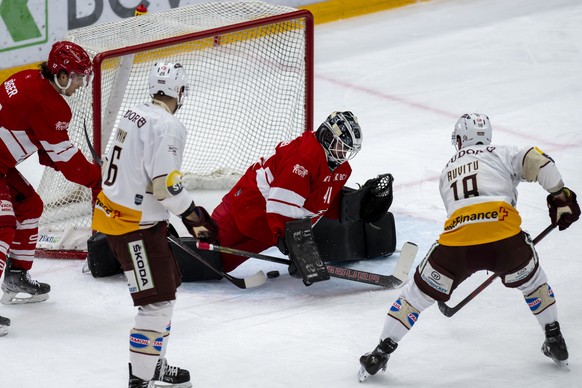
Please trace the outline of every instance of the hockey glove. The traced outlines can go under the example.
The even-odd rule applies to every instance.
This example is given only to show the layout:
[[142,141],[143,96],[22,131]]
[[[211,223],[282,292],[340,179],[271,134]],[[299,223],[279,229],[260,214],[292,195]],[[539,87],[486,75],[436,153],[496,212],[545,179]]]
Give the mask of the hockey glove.
[[368,180],[360,190],[364,190],[360,205],[360,216],[363,221],[368,223],[377,221],[385,215],[392,203],[393,198],[392,185],[394,179],[391,174],[382,174],[375,178]]
[[198,215],[198,221],[193,221],[187,218],[189,216],[183,216],[182,221],[191,235],[203,242],[211,243],[211,244],[216,242],[218,237],[218,224],[214,221],[206,210],[206,209],[200,206],[194,206],[193,211]]
[[573,223],[579,219],[581,211],[576,199],[576,194],[568,188],[564,187],[561,192],[567,198],[564,200],[555,195],[551,194],[547,196],[547,202],[549,210],[549,215],[554,226],[558,226],[560,230],[565,230]]

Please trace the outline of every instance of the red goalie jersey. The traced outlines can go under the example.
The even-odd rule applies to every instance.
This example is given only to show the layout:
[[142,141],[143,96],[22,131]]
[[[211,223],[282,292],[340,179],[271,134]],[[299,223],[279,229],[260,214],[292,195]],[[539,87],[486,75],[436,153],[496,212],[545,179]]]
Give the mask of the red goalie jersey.
[[87,161],[83,155],[70,141],[67,132],[72,115],[68,104],[48,81],[42,75],[39,70],[25,70],[14,75],[3,83],[0,89],[0,174],[4,174],[34,153],[39,151],[39,159],[40,163],[62,172],[68,180],[89,187],[99,186],[100,178],[100,171],[97,166]]
[[[337,219],[339,214],[339,194],[350,176],[352,171],[348,162],[344,162],[331,171],[324,151],[314,132],[309,131],[289,142],[280,143],[275,150],[275,154],[252,165],[215,210],[212,216],[219,224],[219,243],[225,246],[259,252],[277,244],[278,238],[283,237],[285,224],[289,220],[311,217],[314,224],[324,215],[328,218]],[[225,271],[230,271],[246,259],[223,254]]]

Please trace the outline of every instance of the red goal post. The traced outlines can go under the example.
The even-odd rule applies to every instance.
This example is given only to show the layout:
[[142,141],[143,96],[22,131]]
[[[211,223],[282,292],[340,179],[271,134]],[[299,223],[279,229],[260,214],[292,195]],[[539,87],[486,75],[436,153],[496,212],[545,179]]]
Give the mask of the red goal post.
[[[313,126],[313,18],[310,12],[261,2],[224,2],[193,5],[70,31],[64,38],[83,46],[93,60],[94,76],[91,87],[80,89],[69,100],[73,113],[69,134],[71,141],[79,147],[88,159],[93,160],[91,146],[101,158],[105,155],[121,115],[130,107],[148,100],[148,74],[153,64],[161,59],[182,63],[189,77],[190,89],[183,106],[176,114],[189,130],[182,168],[185,188],[230,188],[248,167],[262,156],[269,155],[278,142],[296,137]],[[56,258],[86,258],[87,240],[91,234],[92,203],[90,190],[67,181],[59,172],[46,167],[38,191],[45,204],[43,215],[40,220],[37,256]]]

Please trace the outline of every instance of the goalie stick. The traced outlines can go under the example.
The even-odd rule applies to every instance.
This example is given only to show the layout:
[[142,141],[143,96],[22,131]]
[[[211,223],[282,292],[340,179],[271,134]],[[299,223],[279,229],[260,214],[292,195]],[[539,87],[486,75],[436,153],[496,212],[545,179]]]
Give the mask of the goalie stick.
[[[493,274],[488,278],[480,285],[471,292],[471,293],[455,306],[449,306],[444,302],[439,301],[438,306],[441,313],[447,317],[451,317],[454,315],[463,307],[473,299],[492,283],[499,275],[497,274]],[[533,244],[535,245],[550,233],[556,226],[550,225],[541,232],[538,236],[533,239]]]
[[250,277],[244,278],[239,278],[235,277],[217,269],[209,263],[200,255],[185,245],[177,238],[169,234],[168,233],[167,239],[173,244],[213,271],[214,272],[222,276],[236,286],[242,289],[258,287],[266,282],[266,277],[263,271],[260,271]]
[[[407,241],[403,246],[394,272],[390,275],[384,275],[362,271],[350,268],[346,268],[325,264],[328,272],[331,277],[375,285],[391,289],[399,288],[407,278],[410,270],[415,259],[418,249],[417,245]],[[201,242],[197,242],[197,248],[205,250],[210,250],[230,254],[249,257],[281,264],[289,265],[291,261],[282,258],[226,247]]]

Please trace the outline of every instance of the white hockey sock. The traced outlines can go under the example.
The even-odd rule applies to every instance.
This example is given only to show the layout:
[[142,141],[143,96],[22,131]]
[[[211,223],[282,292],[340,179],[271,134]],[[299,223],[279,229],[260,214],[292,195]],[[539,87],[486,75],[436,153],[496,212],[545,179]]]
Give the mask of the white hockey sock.
[[149,380],[153,377],[157,363],[160,357],[164,357],[167,345],[169,331],[168,329],[173,313],[173,308],[175,301],[166,301],[138,307],[138,313],[135,319],[135,327],[132,331],[132,339],[135,343],[135,338],[141,338],[144,343],[148,342],[149,345],[139,348],[130,344],[130,361],[133,375],[145,380]]

